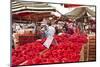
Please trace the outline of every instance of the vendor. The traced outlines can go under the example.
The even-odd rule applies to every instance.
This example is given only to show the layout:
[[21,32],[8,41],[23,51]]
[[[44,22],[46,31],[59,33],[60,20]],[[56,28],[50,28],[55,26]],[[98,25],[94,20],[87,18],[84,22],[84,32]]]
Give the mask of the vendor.
[[47,37],[47,38],[43,45],[48,48],[49,48],[52,43],[57,44],[56,40],[54,38],[55,32],[55,28],[50,24],[52,23],[48,23],[48,26],[46,31]]

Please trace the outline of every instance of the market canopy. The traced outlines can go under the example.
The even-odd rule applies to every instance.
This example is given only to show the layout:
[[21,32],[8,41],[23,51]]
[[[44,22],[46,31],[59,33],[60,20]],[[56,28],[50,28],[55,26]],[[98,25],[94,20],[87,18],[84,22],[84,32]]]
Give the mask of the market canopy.
[[56,11],[56,9],[55,8],[51,6],[46,3],[36,2],[31,2],[17,1],[13,1],[12,4],[12,14],[13,20],[15,20],[20,21],[18,20],[22,21],[26,21],[25,22],[30,20],[31,21],[39,21],[43,19],[44,18],[45,18],[49,17],[54,16],[50,13]]
[[92,10],[87,7],[78,7],[80,8],[76,8],[70,12],[66,13],[65,16],[69,17],[67,18],[75,19],[79,18],[85,15],[86,14],[91,15],[89,16],[95,17],[95,11]]
[[12,12],[18,12],[25,11],[29,12],[27,11],[38,12],[48,12],[55,11],[55,8],[51,6],[46,3],[36,2],[29,2],[19,1],[21,2],[17,1],[13,1],[12,4]]

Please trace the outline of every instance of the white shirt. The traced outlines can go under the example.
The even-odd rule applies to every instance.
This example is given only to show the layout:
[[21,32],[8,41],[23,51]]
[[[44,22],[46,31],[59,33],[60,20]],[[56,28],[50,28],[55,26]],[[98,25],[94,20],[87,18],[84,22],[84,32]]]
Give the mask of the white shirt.
[[54,38],[53,35],[54,37],[55,32],[55,28],[51,26],[49,26],[47,30],[47,38],[43,45],[48,48],[49,48]]
[[51,26],[49,26],[47,32],[47,36],[53,36],[55,33],[55,28]]

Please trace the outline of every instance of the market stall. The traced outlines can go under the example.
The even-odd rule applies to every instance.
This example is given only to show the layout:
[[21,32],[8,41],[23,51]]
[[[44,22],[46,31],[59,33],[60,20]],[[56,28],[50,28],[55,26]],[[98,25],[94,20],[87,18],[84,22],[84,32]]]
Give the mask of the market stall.
[[[63,35],[65,34],[59,36],[55,36],[56,39],[58,43],[58,45],[56,45],[52,44],[50,48],[44,52],[41,51],[43,51],[47,48],[42,45],[45,40],[46,39],[41,40],[37,40],[37,41],[31,43],[25,44],[22,46],[17,47],[19,48],[13,49],[13,54],[12,52],[13,58],[12,56],[13,65],[24,65],[37,64],[41,64],[56,63],[60,63],[71,62],[75,62],[84,61],[82,57],[81,56],[81,55],[83,56],[80,51],[82,50],[80,49],[83,49],[84,44],[88,42],[87,41],[86,35],[83,35],[85,34],[79,36],[78,34],[75,34],[70,37],[67,35]],[[19,59],[21,60],[17,61],[19,57]],[[42,53],[42,54],[39,53],[43,52]],[[82,58],[81,60],[80,57]]]
[[[84,22],[88,23],[88,20],[91,17],[89,16],[95,17],[95,12],[91,10],[87,7],[82,7],[76,8],[70,12],[65,14],[66,15],[61,15],[55,7],[51,6],[47,3],[33,2],[19,2],[15,1],[17,2],[13,2],[12,15],[12,33],[14,44],[14,48],[12,48],[12,66],[21,65],[30,65],[43,64],[62,63],[78,62],[83,61],[95,60],[95,47],[94,49],[95,43],[95,31],[93,34],[89,33],[89,34],[84,30],[86,29],[79,30],[76,31],[77,27],[79,29],[77,23],[77,22],[84,23]],[[50,44],[48,48],[43,44],[47,41]],[[92,55],[91,52],[93,49],[94,53]],[[52,43],[54,39],[56,43]],[[76,7],[81,5],[73,5],[76,6]],[[74,6],[70,5],[71,6],[73,7]],[[67,7],[69,7],[68,5]],[[47,36],[48,34],[48,38]],[[90,20],[89,21],[91,22]],[[69,30],[70,29],[72,30]],[[51,35],[52,34],[54,35]],[[92,58],[94,59],[91,59]]]
[[[19,40],[21,39],[16,39],[16,37],[19,38],[22,36],[24,37],[24,35],[27,35],[28,38],[28,35],[27,33],[31,33],[30,32],[32,33],[30,34],[29,35],[32,35],[36,36],[38,32],[36,32],[40,29],[38,28],[40,24],[44,18],[48,19],[49,17],[53,17],[55,16],[50,13],[55,11],[55,8],[54,8],[50,6],[46,3],[44,3],[32,2],[34,3],[28,2],[29,3],[25,2],[14,1],[13,3],[12,1],[12,15],[13,29],[13,35],[14,41],[14,45],[15,47],[16,43],[20,43]],[[20,31],[17,32],[16,28],[18,28]]]
[[[85,31],[89,34],[92,33],[96,33],[92,31],[92,28],[95,32],[96,25],[94,21],[96,20],[93,21],[92,17],[93,18],[97,17],[95,15],[95,11],[91,9],[88,7],[80,6],[82,7],[78,7],[74,9],[70,12],[66,13],[65,15],[72,20],[74,20],[76,25],[80,27],[79,28],[82,30],[80,31]],[[92,21],[89,20],[91,20],[92,18]]]
[[[84,57],[84,61],[86,61],[93,60],[91,61],[95,60],[96,56],[96,52],[95,54],[96,50],[96,44],[95,39],[96,41],[96,35],[95,37],[96,33],[96,25],[95,21],[96,23],[95,17],[96,19],[96,16],[95,13],[96,15],[95,8],[93,9],[91,9],[91,6],[87,7],[85,5],[85,7],[82,5],[76,5],[74,6],[78,6],[70,12],[65,14],[67,17],[75,21],[76,24],[80,23],[81,25],[80,26],[82,27],[79,27],[83,30],[81,31],[86,31],[88,35],[88,41],[87,45],[84,46],[84,52],[81,54],[85,54]],[[80,6],[82,7],[79,7]]]

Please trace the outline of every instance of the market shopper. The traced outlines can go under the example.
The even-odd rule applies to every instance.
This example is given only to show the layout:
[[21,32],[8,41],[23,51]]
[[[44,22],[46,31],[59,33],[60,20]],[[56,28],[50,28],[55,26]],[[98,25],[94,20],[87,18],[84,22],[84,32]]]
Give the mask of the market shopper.
[[68,27],[67,23],[64,23],[64,27],[63,25],[64,32],[67,32],[68,31]]
[[74,32],[73,27],[73,23],[72,22],[68,22],[67,24],[68,26],[67,33],[72,35]]

